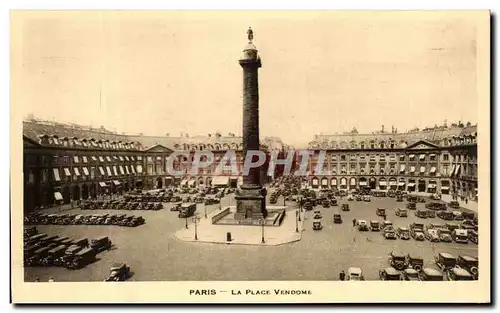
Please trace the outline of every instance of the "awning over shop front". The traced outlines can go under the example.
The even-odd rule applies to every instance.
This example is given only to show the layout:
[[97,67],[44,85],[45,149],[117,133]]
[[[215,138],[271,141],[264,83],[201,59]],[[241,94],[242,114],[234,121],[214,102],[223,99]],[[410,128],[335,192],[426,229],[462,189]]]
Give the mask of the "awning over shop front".
[[125,167],[126,174],[129,175],[131,174],[129,168],[129,167],[127,164]]
[[55,181],[59,181],[61,180],[59,174],[59,169],[57,168],[53,168],[54,177]]
[[106,156],[106,160],[109,162],[111,162],[111,160],[110,156]]
[[88,163],[87,157],[85,156],[83,156],[82,159],[83,159],[83,163]]
[[181,186],[183,186],[187,184],[188,180],[187,179],[183,179],[180,183]]
[[420,155],[419,159],[422,160],[426,159],[425,158],[425,154],[420,154]]
[[197,181],[193,178],[192,178],[188,181],[188,185],[190,186],[194,186],[196,182]]
[[224,186],[228,185],[229,181],[229,177],[227,176],[214,176],[212,180],[212,186]]
[[142,156],[137,156],[137,160],[142,161]]
[[64,199],[63,198],[63,197],[61,193],[59,192],[54,192],[54,196],[55,200],[59,201]]
[[91,156],[92,161],[97,161],[97,158],[95,156]]
[[429,184],[428,187],[428,189],[434,189],[438,186],[435,184]]
[[361,186],[367,186],[367,182],[365,181],[360,181],[359,184]]
[[322,180],[321,183],[322,186],[328,186],[328,180]]
[[414,173],[415,171],[415,167],[414,166],[410,166],[410,173]]
[[437,155],[435,154],[430,154],[430,157],[433,158]]
[[76,167],[72,169],[74,169],[74,172],[76,176],[80,176],[79,168]]
[[135,161],[135,157],[134,156],[130,156],[130,160],[133,161]]
[[169,176],[167,176],[166,175],[165,180],[173,180],[173,177]]
[[119,168],[121,175],[125,175],[125,170],[124,172],[123,166],[120,165]]
[[420,169],[420,173],[425,173],[425,166],[421,166]]
[[456,165],[453,165],[451,172],[451,176],[454,176],[455,174],[456,169]]
[[399,181],[398,186],[405,186],[405,183],[404,182],[400,182]]
[[99,160],[100,162],[104,162],[104,158],[101,156],[99,156]]
[[107,184],[104,182],[99,182],[99,186],[102,187],[107,187]]
[[387,182],[385,181],[379,181],[379,185],[382,186],[387,186]]
[[415,187],[415,183],[408,183],[408,187]]
[[233,176],[229,178],[231,179],[229,180],[233,181],[237,181],[238,177],[237,176]]
[[389,181],[389,185],[393,186],[397,185],[397,182],[395,181]]
[[74,156],[74,163],[79,163],[79,159],[78,156]]
[[89,172],[87,168],[88,167],[83,167],[82,170],[83,168],[83,172],[85,176],[89,176]]
[[126,161],[130,161],[129,157],[127,156],[124,157]]
[[404,172],[405,170],[405,165],[403,164],[401,165],[400,166],[400,173]]
[[64,168],[64,172],[66,176],[71,176],[71,173],[69,168]]
[[132,164],[130,167],[132,174],[136,174],[135,168]]
[[410,158],[414,158],[416,156],[414,154],[410,154],[409,157]]
[[238,186],[241,186],[243,183],[243,177],[241,176],[238,177],[238,183],[237,181]]
[[109,166],[106,166],[106,168],[108,176],[112,176],[112,174],[111,170]]
[[99,167],[100,174],[103,176],[105,176],[104,168],[103,167]]
[[137,173],[141,174],[143,170],[142,167],[142,165],[137,165]]
[[125,161],[124,160],[122,156],[119,156],[119,160],[121,161]]
[[114,180],[113,182],[115,186],[119,186],[121,183],[118,181]]
[[455,173],[455,176],[458,176],[460,172],[460,165],[457,165]]
[[115,176],[118,176],[118,173],[117,166],[113,166],[113,172]]
[[449,190],[449,186],[443,186],[442,185],[441,190]]
[[436,167],[431,167],[430,172],[431,173],[435,173],[436,171]]

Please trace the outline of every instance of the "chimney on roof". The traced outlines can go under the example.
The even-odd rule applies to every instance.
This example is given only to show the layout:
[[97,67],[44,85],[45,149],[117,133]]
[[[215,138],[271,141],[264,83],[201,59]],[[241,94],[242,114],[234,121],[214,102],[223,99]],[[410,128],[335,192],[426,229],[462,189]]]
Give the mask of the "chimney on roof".
[[382,133],[386,132],[385,131],[384,129],[385,129],[384,125],[382,125],[381,132]]

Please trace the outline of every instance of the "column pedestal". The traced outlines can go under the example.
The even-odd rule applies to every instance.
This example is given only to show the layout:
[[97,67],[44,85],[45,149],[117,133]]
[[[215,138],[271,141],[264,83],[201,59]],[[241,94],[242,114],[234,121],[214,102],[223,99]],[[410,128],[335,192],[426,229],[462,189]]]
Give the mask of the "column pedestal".
[[243,220],[247,219],[258,220],[267,217],[267,212],[265,204],[266,189],[256,185],[243,185],[237,193],[235,197],[237,204],[236,212],[234,216],[234,220]]

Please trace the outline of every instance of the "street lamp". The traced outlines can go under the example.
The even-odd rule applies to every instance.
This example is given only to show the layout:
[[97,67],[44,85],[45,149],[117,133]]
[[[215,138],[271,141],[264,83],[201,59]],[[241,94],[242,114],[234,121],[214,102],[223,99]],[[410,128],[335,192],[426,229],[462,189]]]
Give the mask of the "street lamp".
[[185,228],[188,229],[188,217],[186,217],[185,220]]
[[195,235],[194,239],[197,240],[198,240],[197,233],[197,224],[199,220],[199,218],[200,217],[196,216],[192,218],[193,223],[194,221],[195,227]]
[[264,228],[265,222],[264,218],[261,218],[260,221],[262,228],[262,238],[261,243],[265,243],[264,234]]
[[284,194],[283,197],[283,206],[286,206],[286,198]]
[[300,216],[298,209],[296,212],[296,232],[299,232],[298,227],[298,220],[299,214]]
[[207,208],[206,204],[203,203],[204,209],[204,213],[206,219],[207,217]]

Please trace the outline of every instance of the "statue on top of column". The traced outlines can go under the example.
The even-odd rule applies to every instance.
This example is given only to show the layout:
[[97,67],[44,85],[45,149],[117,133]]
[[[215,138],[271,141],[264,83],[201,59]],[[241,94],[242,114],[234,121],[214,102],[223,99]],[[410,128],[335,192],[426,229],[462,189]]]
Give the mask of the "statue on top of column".
[[253,31],[250,26],[247,32],[249,42],[252,42],[254,37],[253,32]]

